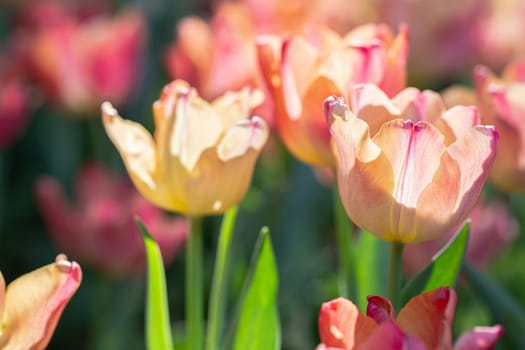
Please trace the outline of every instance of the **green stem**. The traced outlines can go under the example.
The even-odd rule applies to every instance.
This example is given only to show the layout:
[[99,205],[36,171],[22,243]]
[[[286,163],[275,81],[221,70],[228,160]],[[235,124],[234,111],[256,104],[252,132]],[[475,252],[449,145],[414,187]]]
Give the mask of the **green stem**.
[[208,325],[206,339],[206,350],[215,350],[220,348],[220,335],[223,329],[224,312],[226,292],[226,270],[234,227],[238,211],[238,207],[234,207],[225,213],[222,223],[219,238],[213,278],[210,295],[210,301],[208,319]]
[[388,291],[387,289],[388,296],[395,310],[398,310],[399,308],[401,288],[402,268],[402,259],[404,244],[400,242],[391,242],[391,249],[389,266],[388,285]]
[[203,302],[204,298],[203,289],[203,268],[202,235],[202,219],[198,217],[190,217],[190,231],[187,244],[186,253],[186,303],[187,341],[188,349],[201,350],[203,345],[204,323],[204,309]]
[[355,278],[353,268],[353,255],[352,244],[353,226],[343,206],[337,187],[334,187],[334,194],[335,227],[337,242],[339,261],[339,295],[355,300],[356,294],[356,290],[354,282]]

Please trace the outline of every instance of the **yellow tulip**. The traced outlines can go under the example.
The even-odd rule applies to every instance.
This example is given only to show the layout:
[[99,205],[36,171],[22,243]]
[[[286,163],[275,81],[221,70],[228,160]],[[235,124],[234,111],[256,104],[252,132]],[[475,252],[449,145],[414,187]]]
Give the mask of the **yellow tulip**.
[[153,110],[156,130],[154,139],[141,124],[122,119],[109,102],[102,103],[103,122],[107,133],[121,155],[128,171],[138,191],[154,204],[167,210],[179,212],[194,216],[222,213],[240,202],[250,183],[256,160],[268,137],[268,126],[260,117],[249,118],[250,111],[261,103],[264,97],[258,90],[252,92],[247,88],[235,93],[229,92],[210,103],[201,99],[195,90],[182,80],[176,80],[165,87],[160,98],[153,105]]

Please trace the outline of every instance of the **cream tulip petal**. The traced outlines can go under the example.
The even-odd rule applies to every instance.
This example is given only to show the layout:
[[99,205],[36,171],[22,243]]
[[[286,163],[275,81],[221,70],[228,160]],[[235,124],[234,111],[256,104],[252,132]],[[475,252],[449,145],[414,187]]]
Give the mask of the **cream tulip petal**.
[[253,148],[249,148],[246,153],[240,156],[223,161],[219,158],[215,149],[210,149],[204,152],[190,177],[185,181],[185,193],[188,207],[187,212],[188,215],[213,215],[222,213],[233,206],[239,203],[246,192],[251,182],[252,175],[259,152]]
[[395,106],[384,92],[377,86],[373,84],[357,84],[352,90],[351,102],[354,113],[361,119],[365,120],[369,125],[371,135],[375,135],[384,123],[394,119],[403,118],[399,109]]
[[217,114],[219,119],[223,122],[223,130],[226,130],[232,127],[239,121],[249,118],[252,110],[262,104],[264,100],[264,93],[260,90],[246,87],[240,91],[234,92],[229,91],[212,102],[211,106]]
[[[445,144],[448,145],[452,144],[456,140],[462,137],[474,126],[480,124],[480,117],[478,109],[474,106],[455,106],[446,111],[442,116],[435,124],[438,129],[445,135]],[[446,124],[446,128],[441,124],[442,123]]]
[[[6,286],[5,284],[5,280],[2,273],[0,271],[0,318],[3,314],[4,305],[5,297],[5,290]],[[1,342],[3,331],[3,326],[2,328],[0,324],[0,346],[2,342]]]
[[217,153],[219,157],[222,161],[227,161],[233,158],[241,156],[247,152],[249,148],[253,148],[258,151],[260,151],[268,139],[269,131],[267,124],[262,118],[256,117],[251,118],[253,119],[240,121],[232,128],[225,135],[218,146]]
[[199,97],[194,89],[192,87],[188,90],[173,91],[175,103],[174,109],[171,114],[164,112],[168,115],[173,115],[172,120],[173,124],[169,126],[168,133],[170,142],[169,153],[172,157],[177,157],[188,172],[191,172],[196,165],[203,152],[217,144],[225,129],[222,123],[211,106],[205,101]]
[[388,221],[377,219],[389,212],[393,206],[392,192],[394,187],[394,178],[391,165],[381,150],[370,138],[368,126],[365,122],[355,117],[348,120],[334,117],[331,127],[332,137],[332,147],[336,160],[339,192],[346,211],[355,224],[382,239],[391,234],[391,230]]
[[50,340],[61,314],[66,305],[80,284],[82,277],[82,273],[80,267],[77,263],[68,261],[63,255],[59,255],[54,263],[41,268],[20,277],[8,285],[5,295],[5,302],[2,320],[2,336],[0,340],[4,350],[35,349],[44,349]]
[[416,238],[416,210],[418,199],[422,191],[432,182],[434,175],[440,164],[440,158],[445,149],[443,137],[436,128],[425,122],[413,123],[410,121],[395,120],[385,124],[374,138],[374,142],[378,145],[391,164],[394,175],[395,186],[392,192],[392,197],[395,203],[390,213],[391,232],[395,237],[390,238],[406,242]]
[[123,159],[130,175],[136,185],[143,194],[147,197],[156,190],[155,174],[156,170],[156,157],[154,141],[148,131],[141,125],[132,121],[124,120],[119,116],[117,110],[108,102],[102,104],[102,110],[103,124],[108,135],[113,143],[117,148]]

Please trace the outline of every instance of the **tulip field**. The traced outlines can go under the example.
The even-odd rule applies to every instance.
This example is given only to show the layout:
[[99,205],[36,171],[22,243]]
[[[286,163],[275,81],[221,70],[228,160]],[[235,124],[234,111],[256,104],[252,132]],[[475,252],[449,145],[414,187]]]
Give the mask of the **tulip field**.
[[398,350],[525,350],[525,66],[525,0],[369,0],[194,0],[25,0],[0,2],[0,349],[161,350]]

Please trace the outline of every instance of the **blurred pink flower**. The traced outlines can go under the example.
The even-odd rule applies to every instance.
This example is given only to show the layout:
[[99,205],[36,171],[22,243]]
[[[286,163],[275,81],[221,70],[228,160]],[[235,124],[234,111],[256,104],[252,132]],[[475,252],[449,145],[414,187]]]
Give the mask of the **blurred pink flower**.
[[76,203],[72,204],[66,199],[57,181],[49,177],[43,177],[38,180],[35,187],[37,202],[52,239],[58,247],[85,264],[116,275],[133,275],[145,267],[145,257],[143,241],[134,221],[134,216],[140,217],[161,249],[165,264],[169,264],[183,245],[188,232],[187,220],[182,218],[170,218],[136,192],[129,181],[117,177],[98,165],[89,163],[80,170],[75,182]]
[[3,55],[0,59],[0,152],[11,144],[14,140],[18,138],[25,128],[31,115],[29,105],[29,90],[27,85],[19,73],[11,57]]
[[339,298],[323,304],[319,316],[319,331],[322,344],[318,345],[317,350],[374,350],[379,349],[390,350],[401,349],[424,350],[433,350],[437,349],[446,350],[454,349],[487,350],[493,349],[498,339],[503,333],[503,328],[498,325],[491,327],[477,327],[461,336],[453,347],[452,340],[452,323],[454,315],[457,297],[455,291],[449,288],[442,287],[421,294],[413,298],[402,308],[397,316],[389,300],[380,296],[369,296],[366,316],[362,313],[357,306],[347,299]]
[[[477,201],[496,153],[498,134],[494,127],[480,125],[476,108],[461,106],[446,110],[437,94],[429,91],[420,92],[416,89],[406,89],[391,100],[373,85],[359,85],[353,89],[359,94],[353,97],[354,111],[349,110],[341,98],[330,97],[325,102],[325,110],[332,137],[332,148],[336,159],[337,175],[340,195],[347,214],[358,226],[383,240],[414,243],[435,239],[447,233],[464,220]],[[413,118],[405,121],[403,117]]]
[[411,31],[410,43],[412,55],[410,55],[408,64],[410,81],[415,85],[434,86],[469,70],[478,60],[478,40],[488,9],[488,0],[465,0],[461,1],[451,0],[436,1],[432,0],[378,0],[376,4],[380,20],[392,26],[396,26],[400,23],[406,23]]
[[123,103],[135,89],[141,71],[140,66],[146,39],[146,29],[143,17],[139,11],[131,8],[123,10],[119,15],[113,16],[103,11],[103,6],[88,6],[83,10],[60,1],[44,1],[33,3],[27,8],[19,26],[15,38],[20,57],[29,66],[32,77],[42,89],[47,97],[68,111],[80,114],[95,111],[104,100],[110,99],[116,103]]
[[250,20],[250,14],[247,7],[240,3],[225,2],[218,7],[209,23],[197,17],[188,17],[181,20],[177,25],[176,41],[169,46],[165,58],[165,64],[172,79],[180,79],[188,81],[191,85],[196,87],[200,95],[207,100],[212,100],[222,95],[228,91],[236,91],[248,87],[253,89],[257,88],[265,93],[265,102],[254,110],[254,114],[261,116],[271,124],[273,120],[273,103],[260,74],[255,49],[255,36],[258,30]]
[[[502,251],[507,246],[516,239],[519,231],[518,223],[510,214],[506,205],[502,202],[487,202],[482,200],[474,207],[469,216],[471,221],[470,228],[470,234],[466,254],[466,259],[472,263],[479,267],[484,267]],[[404,271],[409,275],[414,275],[428,264],[433,256],[448,242],[461,227],[461,225],[448,234],[443,236],[436,240],[406,246],[403,255]]]
[[356,83],[373,83],[378,85],[390,96],[395,95],[406,86],[406,60],[408,52],[408,33],[406,27],[400,27],[399,34],[395,37],[390,28],[382,24],[371,24],[358,27],[342,37],[330,30],[323,27],[310,30],[307,35],[295,35],[284,40],[272,35],[258,36],[257,43],[259,60],[264,77],[271,90],[276,106],[277,127],[281,137],[291,153],[299,159],[311,165],[333,166],[333,157],[330,147],[330,134],[324,118],[322,103],[328,95],[347,96]]
[[52,336],[63,310],[81,283],[82,273],[80,266],[75,262],[68,261],[65,255],[61,254],[56,257],[55,262],[26,274],[14,280],[6,288],[3,276],[0,272],[0,316],[2,323],[0,335],[0,347],[5,350],[34,349],[45,349]]
[[501,141],[494,165],[491,170],[490,177],[491,182],[501,190],[511,192],[525,190],[525,69],[525,58],[508,66],[503,73],[501,78],[495,76],[487,67],[481,66],[476,67],[474,75],[477,99],[481,114],[482,122],[495,125],[501,135]]

